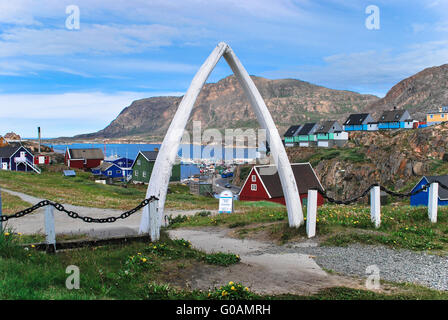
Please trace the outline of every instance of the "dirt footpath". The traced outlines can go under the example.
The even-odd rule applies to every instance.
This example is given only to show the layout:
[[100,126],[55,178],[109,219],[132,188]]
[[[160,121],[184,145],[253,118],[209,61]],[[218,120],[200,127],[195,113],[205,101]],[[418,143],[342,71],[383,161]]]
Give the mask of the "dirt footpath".
[[[221,251],[238,254],[241,258],[241,263],[224,268],[210,266],[189,271],[185,276],[185,280],[192,289],[200,289],[205,290],[209,288],[225,284],[229,281],[240,282],[250,287],[252,291],[261,294],[309,294],[316,293],[321,289],[338,286],[343,286],[355,288],[362,288],[363,281],[358,279],[329,274],[319,267],[310,255],[294,253],[265,253],[270,248],[279,246],[273,244],[250,240],[243,240],[227,237],[228,230],[217,228],[203,228],[199,229],[178,229],[168,231],[170,237],[176,239],[181,238],[191,241],[193,247],[209,253]],[[314,245],[313,242],[307,242],[307,245]]]

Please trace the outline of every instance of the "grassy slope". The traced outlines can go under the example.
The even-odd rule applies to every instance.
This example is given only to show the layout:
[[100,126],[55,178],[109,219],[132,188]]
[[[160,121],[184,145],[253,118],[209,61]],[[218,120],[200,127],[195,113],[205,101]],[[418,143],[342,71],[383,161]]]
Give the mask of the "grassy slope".
[[33,205],[29,203],[16,196],[11,195],[3,191],[1,195],[2,199],[2,213],[5,215],[9,215]]

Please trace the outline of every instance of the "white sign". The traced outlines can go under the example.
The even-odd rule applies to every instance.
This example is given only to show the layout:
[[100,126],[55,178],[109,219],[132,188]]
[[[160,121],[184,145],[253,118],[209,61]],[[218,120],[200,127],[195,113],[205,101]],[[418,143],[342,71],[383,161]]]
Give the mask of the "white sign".
[[233,193],[229,190],[225,190],[221,192],[219,196],[219,213],[232,213],[233,211]]

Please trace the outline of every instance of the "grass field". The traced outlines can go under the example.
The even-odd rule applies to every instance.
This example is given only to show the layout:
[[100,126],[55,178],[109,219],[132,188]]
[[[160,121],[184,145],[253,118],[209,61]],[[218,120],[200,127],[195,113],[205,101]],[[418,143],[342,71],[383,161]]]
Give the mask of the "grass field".
[[[343,246],[355,242],[369,244],[381,244],[395,248],[404,248],[419,251],[427,251],[441,254],[448,252],[448,208],[439,206],[438,222],[433,224],[428,220],[426,207],[413,207],[400,203],[381,206],[381,225],[380,229],[375,229],[370,219],[370,208],[366,206],[353,205],[349,206],[335,205],[325,205],[319,208],[317,218],[317,226],[316,233],[322,244],[327,245]],[[204,216],[198,215],[179,220],[170,227],[174,228],[188,226],[192,227],[201,226],[224,226],[235,229],[236,233],[243,238],[256,234],[264,233],[266,237],[283,243],[292,240],[297,240],[306,236],[305,225],[297,229],[288,227],[286,210],[282,207],[274,208],[265,207],[250,210],[242,213],[226,214],[215,216]]]
[[[37,251],[33,248],[26,249],[20,246],[20,236],[6,233],[0,235],[0,299],[176,299],[190,299],[194,300],[217,299],[299,299],[313,300],[396,299],[448,299],[448,293],[427,289],[416,285],[394,284],[395,290],[389,294],[339,287],[322,290],[318,293],[310,296],[285,295],[277,296],[261,296],[254,293],[242,283],[231,283],[232,279],[222,279],[222,283],[202,291],[189,289],[172,282],[183,278],[184,274],[190,270],[196,271],[207,264],[213,264],[222,268],[239,262],[239,257],[228,253],[207,254],[191,248],[190,243],[183,240],[170,240],[163,234],[160,243],[132,243],[124,245],[112,245],[101,247],[88,247],[75,250],[68,250],[52,255]],[[79,267],[80,280],[79,289],[70,290],[66,288],[66,281],[71,272],[66,273],[68,265]]]
[[1,192],[2,202],[2,212],[5,216],[6,215],[12,214],[16,212],[31,206],[32,204],[29,203],[16,196],[11,195],[5,192]]
[[[147,185],[143,185],[129,184],[127,188],[115,185],[107,185],[95,183],[92,174],[86,172],[78,171],[76,177],[65,177],[59,172],[52,172],[44,171],[41,175],[31,173],[4,171],[0,171],[0,186],[12,190],[24,193],[32,196],[62,203],[70,204],[89,207],[129,210],[139,204],[146,196]],[[214,198],[190,194],[188,186],[177,183],[171,183],[169,186],[169,192],[167,196],[165,208],[184,210],[218,210],[218,200]],[[236,202],[234,207],[238,210],[248,210],[254,207],[282,207],[281,205],[265,201],[256,203],[252,202]]]

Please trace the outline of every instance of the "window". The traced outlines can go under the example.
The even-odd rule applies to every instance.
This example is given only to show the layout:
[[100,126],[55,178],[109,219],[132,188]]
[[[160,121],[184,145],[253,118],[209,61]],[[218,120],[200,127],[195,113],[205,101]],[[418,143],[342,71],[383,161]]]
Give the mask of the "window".
[[112,175],[112,171],[110,169],[108,172],[107,170],[107,175],[110,176]]
[[136,170],[134,171],[135,177],[138,177],[139,173],[138,170]]
[[146,177],[146,171],[143,171],[142,174],[143,177]]
[[117,170],[117,174],[121,174],[121,170]]
[[433,117],[432,113],[430,116],[431,120]]
[[257,191],[257,185],[255,184],[251,184],[251,191]]
[[256,182],[256,175],[252,175],[251,180],[252,182]]
[[141,165],[141,160],[139,160],[141,159],[137,160],[137,165]]

